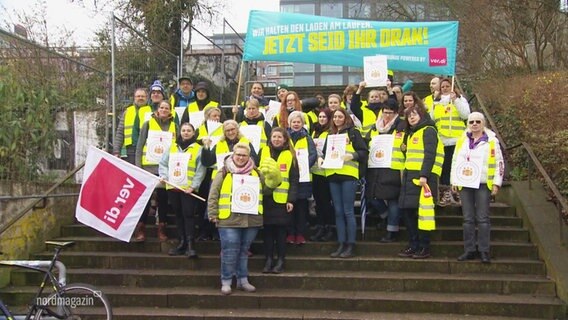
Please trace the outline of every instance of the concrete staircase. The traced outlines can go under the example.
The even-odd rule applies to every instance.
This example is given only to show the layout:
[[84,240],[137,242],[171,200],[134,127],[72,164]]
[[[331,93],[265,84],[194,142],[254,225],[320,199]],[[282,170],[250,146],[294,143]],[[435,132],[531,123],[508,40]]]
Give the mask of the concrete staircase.
[[[250,281],[258,288],[256,293],[235,292],[230,296],[220,295],[219,264],[219,242],[198,242],[199,260],[189,260],[184,257],[169,257],[166,252],[175,242],[160,243],[156,240],[156,227],[150,226],[146,243],[125,243],[117,241],[79,224],[62,227],[60,240],[74,240],[79,244],[62,255],[62,261],[68,266],[70,282],[85,282],[99,287],[108,295],[113,305],[115,319],[514,319],[523,318],[546,319],[565,319],[567,306],[556,296],[555,283],[547,278],[545,266],[514,208],[498,203],[492,205],[492,264],[484,265],[477,261],[458,262],[455,258],[463,252],[460,208],[450,207],[437,210],[438,230],[433,234],[432,259],[420,260],[398,258],[396,253],[405,247],[406,241],[382,245],[377,241],[385,231],[375,229],[377,217],[369,217],[364,240],[357,243],[357,257],[350,259],[333,259],[328,256],[337,246],[333,242],[309,242],[302,246],[289,245],[285,274],[260,274],[264,261],[261,241],[256,241],[253,246],[254,255],[249,261]],[[0,291],[0,298],[11,305],[23,305],[30,299],[40,278],[38,273],[17,270],[12,273],[12,285]],[[175,235],[175,226],[168,226],[168,232],[172,239]],[[38,253],[37,258],[49,258],[51,253]]]

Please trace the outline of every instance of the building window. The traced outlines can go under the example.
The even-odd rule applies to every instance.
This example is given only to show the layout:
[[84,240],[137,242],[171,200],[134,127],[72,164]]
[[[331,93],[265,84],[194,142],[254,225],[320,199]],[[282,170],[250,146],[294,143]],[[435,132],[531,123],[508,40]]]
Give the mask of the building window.
[[360,2],[352,2],[347,4],[348,6],[348,18],[362,19],[367,18],[371,18],[371,8],[369,4],[367,3],[363,3],[363,1],[358,1]]
[[314,64],[304,63],[294,63],[294,72],[297,73],[314,72],[315,70],[315,66]]
[[321,65],[320,68],[321,68],[321,72],[342,72],[343,70],[343,66],[331,65]]
[[330,74],[322,74],[320,78],[320,82],[322,86],[327,85],[339,85],[343,84],[343,76],[340,74],[328,75]]
[[320,9],[320,15],[322,16],[340,18],[343,16],[343,6],[341,2],[335,3],[337,2],[333,2],[331,3],[322,3]]
[[280,8],[280,12],[291,13],[311,14],[312,16],[315,12],[315,6],[312,2],[312,4],[289,4],[281,5]]
[[313,75],[296,75],[294,78],[294,86],[314,86],[315,84],[315,76]]
[[358,85],[363,79],[361,75],[357,74],[353,75],[349,75],[348,79],[349,84],[353,84]]

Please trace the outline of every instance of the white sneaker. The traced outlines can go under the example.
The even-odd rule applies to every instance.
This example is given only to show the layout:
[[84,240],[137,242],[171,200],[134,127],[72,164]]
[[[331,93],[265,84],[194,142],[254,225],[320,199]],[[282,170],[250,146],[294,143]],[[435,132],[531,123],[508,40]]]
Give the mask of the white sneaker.
[[224,295],[230,295],[232,292],[231,286],[229,285],[222,285],[221,289],[221,293]]
[[247,292],[255,292],[256,290],[256,288],[252,285],[249,283],[245,283],[237,286],[238,289]]

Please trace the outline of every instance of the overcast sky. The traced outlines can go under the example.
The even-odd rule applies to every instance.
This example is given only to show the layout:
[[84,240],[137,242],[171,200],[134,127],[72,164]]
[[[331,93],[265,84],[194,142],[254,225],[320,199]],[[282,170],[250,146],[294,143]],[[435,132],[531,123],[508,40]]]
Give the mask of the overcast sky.
[[[9,31],[13,31],[12,24],[18,22],[16,14],[25,12],[39,16],[45,7],[47,27],[49,31],[50,38],[57,38],[58,34],[64,34],[63,30],[73,30],[73,40],[79,45],[88,45],[94,37],[96,30],[109,21],[110,12],[93,8],[94,0],[43,0],[0,0],[0,27],[4,28],[9,25]],[[237,1],[220,0],[226,3],[226,7],[223,11],[224,17],[230,25],[239,32],[246,32],[249,10],[279,11],[279,0],[241,0]],[[196,28],[206,35],[222,32],[222,25],[223,17],[220,17],[217,23],[212,26],[208,25],[196,25]],[[194,35],[194,43],[208,43],[198,35]]]

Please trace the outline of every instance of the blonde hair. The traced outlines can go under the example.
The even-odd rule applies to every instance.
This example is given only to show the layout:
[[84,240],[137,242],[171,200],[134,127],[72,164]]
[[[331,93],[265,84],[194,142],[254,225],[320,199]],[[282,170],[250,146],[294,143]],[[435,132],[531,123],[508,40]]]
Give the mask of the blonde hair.
[[233,148],[233,152],[237,149],[243,149],[247,150],[247,155],[249,155],[250,157],[251,152],[250,145],[246,143],[240,142],[236,143]]

